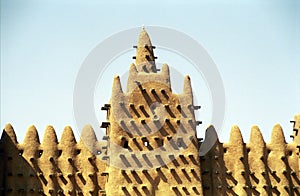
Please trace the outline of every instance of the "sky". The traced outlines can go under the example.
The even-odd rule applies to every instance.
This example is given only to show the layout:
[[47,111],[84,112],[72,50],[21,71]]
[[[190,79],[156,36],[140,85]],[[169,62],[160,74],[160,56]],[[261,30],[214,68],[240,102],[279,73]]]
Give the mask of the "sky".
[[[28,127],[33,124],[37,127],[41,139],[47,125],[53,125],[59,138],[64,127],[68,125],[72,127],[78,139],[81,127],[77,127],[74,116],[73,95],[76,78],[84,61],[95,47],[114,34],[130,28],[153,26],[167,27],[186,34],[203,46],[214,62],[222,78],[226,97],[224,124],[218,132],[221,141],[226,142],[229,138],[230,129],[235,124],[239,126],[246,142],[248,141],[252,125],[258,125],[262,131],[265,141],[269,141],[272,128],[278,122],[283,128],[287,142],[291,141],[292,127],[291,121],[296,113],[300,112],[300,2],[296,0],[280,0],[268,1],[264,0],[188,1],[151,1],[143,2],[135,0],[121,1],[51,0],[1,0],[1,127],[8,123],[12,125],[21,143]],[[190,74],[196,103],[202,107],[196,117],[204,123],[196,129],[200,138],[211,121],[213,107],[209,89],[203,76],[195,71],[192,63],[187,59],[173,52],[160,48],[153,39],[152,43],[158,47],[155,53],[160,63],[168,63],[171,69],[171,82],[176,83],[173,87],[177,93],[181,91],[183,79],[177,75]],[[98,127],[106,117],[100,107],[109,101],[113,76],[117,74],[121,76],[123,89],[126,87],[126,75],[136,51],[132,48],[113,59],[98,82],[94,94],[95,113],[100,124],[92,124],[96,133],[104,131]],[[118,48],[113,44],[110,49]]]

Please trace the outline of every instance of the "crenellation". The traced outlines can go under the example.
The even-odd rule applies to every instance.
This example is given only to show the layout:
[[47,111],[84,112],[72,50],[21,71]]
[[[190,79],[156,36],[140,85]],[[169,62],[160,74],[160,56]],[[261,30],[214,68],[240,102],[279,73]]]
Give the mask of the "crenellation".
[[231,175],[234,179],[233,184],[229,181],[230,185],[233,185],[232,191],[236,193],[245,194],[245,195],[250,193],[249,189],[245,189],[244,184],[248,185],[249,183],[249,179],[248,172],[246,172],[245,161],[244,162],[245,147],[241,133],[240,128],[236,125],[232,127],[229,141],[226,147],[227,151],[224,156],[225,165],[227,165],[228,170],[232,171]]
[[48,182],[47,183],[43,183],[43,191],[47,193],[51,190],[55,190],[58,185],[58,182],[56,178],[58,174],[58,172],[57,167],[58,169],[57,161],[59,156],[58,149],[58,142],[55,130],[52,126],[47,126],[45,130],[43,140],[39,148],[43,150],[43,152],[42,156],[38,159],[38,163],[40,168],[39,174],[40,172],[40,178],[43,178],[44,182]]
[[[194,192],[194,188],[186,188],[183,184],[201,180],[203,187],[204,194],[225,194],[227,193],[240,195],[244,193],[259,194],[275,194],[279,193],[286,194],[290,194],[298,191],[298,182],[297,170],[292,168],[299,165],[294,165],[295,160],[299,159],[292,145],[286,144],[285,140],[281,138],[280,142],[275,138],[283,135],[280,125],[275,125],[273,131],[273,136],[270,143],[266,144],[258,127],[254,125],[251,129],[250,140],[248,144],[244,144],[240,131],[236,125],[232,129],[230,142],[224,144],[217,142],[212,149],[201,162],[201,174],[191,165],[200,165],[195,161],[190,161],[194,154],[183,154],[179,153],[177,158],[174,154],[170,154],[168,159],[162,159],[165,164],[170,160],[173,166],[166,170],[162,168],[151,170],[144,169],[140,171],[135,170],[134,167],[141,167],[148,164],[145,159],[134,154],[127,158],[130,163],[132,168],[129,173],[124,170],[120,173],[125,177],[127,183],[131,181],[136,185],[126,188],[130,194],[130,190],[147,191],[152,192],[148,183],[154,183],[156,174],[161,180],[171,182],[178,190],[180,194],[184,194]],[[16,189],[10,188],[8,192],[12,194],[23,192],[34,194],[42,190],[45,194],[62,192],[70,194],[76,193],[85,195],[99,193],[104,191],[106,182],[101,175],[104,171],[104,168],[100,174],[96,161],[98,160],[83,142],[88,141],[97,142],[93,131],[90,126],[86,126],[81,135],[81,140],[77,143],[70,127],[65,128],[60,144],[58,144],[54,128],[49,125],[45,131],[43,142],[39,144],[39,139],[35,127],[30,127],[26,135],[33,135],[32,139],[27,138],[19,145],[15,153],[19,154],[21,148],[24,152],[19,156],[23,157],[30,167],[32,163],[28,157],[36,156],[34,159],[39,166],[36,177],[32,171],[27,174],[23,171],[12,172],[8,173],[11,178],[34,178],[41,180],[41,189],[32,188],[34,184],[29,183],[24,187],[14,181],[6,180],[11,183],[10,187],[20,186]],[[70,164],[74,163],[78,171],[65,172],[67,169],[57,164],[62,158],[67,160],[63,164]],[[61,155],[51,148],[57,149],[63,144],[74,149],[71,151],[67,151],[68,155],[64,153],[66,149],[63,149]],[[99,177],[103,181],[102,186],[97,186]],[[9,156],[6,161],[14,161],[13,156]],[[229,162],[226,156],[232,156],[234,154],[236,158],[231,158]],[[149,139],[147,137],[140,137],[141,142]],[[148,140],[153,142],[160,137],[154,137]],[[14,139],[12,127],[9,133]],[[168,140],[179,141],[170,136]],[[81,187],[85,186],[85,189],[75,188],[76,186]],[[39,157],[38,153],[41,149],[43,152]],[[3,133],[1,141],[6,137]],[[89,141],[83,137],[91,137]],[[69,152],[74,152],[72,157]],[[34,144],[35,148],[28,144]],[[71,185],[66,187],[64,183]],[[280,161],[282,165],[277,166]],[[227,182],[221,179],[228,179]],[[149,159],[147,153],[144,154]],[[234,146],[243,146],[242,148]],[[273,164],[275,161],[277,165]]]
[[9,139],[12,142],[17,145],[18,144],[17,139],[17,137],[13,128],[11,124],[6,124],[1,137],[1,141],[6,142],[4,141]]
[[282,172],[282,170],[286,170],[285,156],[286,150],[286,144],[281,126],[277,123],[273,128],[271,137],[271,141],[267,145],[268,152],[268,156],[267,161],[268,165],[267,169],[268,169],[270,173],[269,177],[272,185],[273,187],[271,191],[275,193],[278,191],[284,193],[286,193],[286,189],[284,189],[284,185],[285,185],[289,184],[289,180],[287,178]]
[[27,131],[24,139],[22,143],[20,145],[19,143],[19,148],[23,150],[22,155],[34,168],[37,158],[39,158],[39,152],[43,152],[39,150],[40,146],[39,136],[36,127],[32,125],[32,126],[29,127]]
[[264,178],[266,177],[260,174],[266,171],[267,169],[264,161],[266,156],[266,144],[264,140],[261,132],[258,126],[253,126],[251,129],[250,140],[248,145],[247,143],[248,158],[250,174],[250,180],[253,188],[254,185],[256,190],[256,191],[262,194],[268,194],[268,192],[263,186],[268,183],[268,179]]
[[191,98],[191,102],[192,100],[193,94],[191,84],[191,80],[189,76],[187,74],[184,78],[183,94]]

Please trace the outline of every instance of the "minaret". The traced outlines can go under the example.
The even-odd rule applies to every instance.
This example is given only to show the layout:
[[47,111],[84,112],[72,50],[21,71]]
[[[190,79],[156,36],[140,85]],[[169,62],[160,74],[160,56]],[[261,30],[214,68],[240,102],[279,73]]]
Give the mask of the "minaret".
[[155,63],[155,59],[156,57],[154,56],[153,49],[155,48],[152,44],[148,34],[143,26],[141,33],[140,31],[140,33],[137,46],[135,46],[136,48],[136,64],[138,72],[154,73],[158,72],[157,71]]
[[118,75],[114,79],[112,93],[108,109],[108,121],[101,125],[106,131],[109,142],[107,151],[108,159],[106,172],[107,178],[107,182],[105,188],[107,196],[126,195],[202,195],[202,188],[200,166],[200,161],[198,151],[199,148],[196,133],[196,126],[200,123],[195,120],[192,89],[189,75],[184,78],[184,88],[181,94],[176,94],[172,92],[170,81],[169,68],[167,64],[162,65],[160,73],[156,66],[152,43],[144,27],[140,33],[136,50],[135,63],[130,64],[129,74],[126,91],[123,91]]
[[153,51],[156,47],[152,45],[149,35],[143,26],[138,38],[137,45],[133,47],[136,48],[136,56],[134,56],[135,62],[130,65],[129,75],[127,84],[127,88],[126,92],[131,94],[133,90],[137,88],[137,81],[143,84],[151,81],[155,81],[162,84],[167,88],[171,88],[169,70],[168,64],[163,64],[162,67],[161,72],[158,71],[155,61],[158,58],[154,56],[154,51]]

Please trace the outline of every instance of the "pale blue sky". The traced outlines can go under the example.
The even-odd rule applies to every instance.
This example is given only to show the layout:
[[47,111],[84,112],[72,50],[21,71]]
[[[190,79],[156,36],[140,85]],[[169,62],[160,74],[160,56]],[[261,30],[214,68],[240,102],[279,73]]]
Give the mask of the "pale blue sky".
[[[35,124],[42,138],[46,125],[51,124],[57,130],[59,139],[64,125],[71,125],[76,133],[77,129],[73,114],[73,90],[76,76],[83,61],[94,47],[106,38],[119,31],[143,25],[148,26],[152,25],[169,27],[188,34],[200,43],[207,51],[216,63],[224,83],[226,95],[226,114],[223,128],[220,135],[222,141],[228,140],[231,126],[237,124],[240,128],[247,142],[251,126],[256,123],[262,130],[265,140],[269,140],[271,129],[275,123],[280,123],[284,129],[287,141],[290,141],[289,136],[292,132],[292,127],[289,122],[295,114],[300,112],[300,4],[298,0],[266,1],[235,1],[231,0],[217,1],[150,1],[146,2],[136,1],[81,1],[1,0],[1,126],[4,127],[6,123],[11,122],[21,143],[28,125]],[[102,84],[100,80],[95,93],[95,107],[99,121],[104,120],[98,107],[109,101],[109,91],[106,97],[101,90],[101,84],[110,90],[113,75],[122,73],[129,68],[134,53],[133,49],[111,64],[107,77],[112,79]],[[211,109],[209,97],[204,83],[202,87],[197,87],[192,76],[196,100],[203,108],[198,115],[203,124],[197,132],[201,133],[210,122]],[[190,65],[182,65],[185,61],[165,51],[157,50],[156,54],[161,62],[165,62],[175,69],[186,73],[194,71]],[[96,131],[100,131],[97,125],[93,125]]]

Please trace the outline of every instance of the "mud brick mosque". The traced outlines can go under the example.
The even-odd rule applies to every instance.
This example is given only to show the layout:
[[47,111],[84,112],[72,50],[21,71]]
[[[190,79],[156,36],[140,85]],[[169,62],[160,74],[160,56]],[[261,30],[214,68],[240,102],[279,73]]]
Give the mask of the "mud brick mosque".
[[[71,127],[66,126],[59,141],[52,125],[47,127],[41,141],[35,126],[29,127],[23,142],[19,143],[13,128],[10,124],[5,125],[0,142],[0,195],[44,195],[139,196],[144,195],[148,196],[223,195],[300,195],[300,161],[299,157],[300,145],[300,114],[295,115],[293,123],[292,142],[287,144],[281,127],[278,123],[273,128],[269,144],[265,142],[260,131],[257,126],[252,126],[249,143],[245,143],[238,126],[232,127],[229,142],[223,143],[216,140],[209,152],[203,156],[199,156],[199,149],[204,142],[196,136],[196,128],[201,122],[196,120],[194,112],[200,106],[194,106],[190,79],[187,75],[184,80],[184,87],[181,94],[172,93],[168,64],[164,64],[161,70],[157,69],[155,63],[154,48],[147,33],[144,28],[140,33],[136,49],[136,63],[131,65],[126,89],[122,89],[119,76],[113,79],[112,95],[109,103],[104,105],[101,109],[107,112],[107,121],[102,123],[101,127],[105,129],[106,133],[102,140],[98,141],[92,127],[88,125],[83,128],[79,141],[76,141]],[[205,131],[216,136],[216,132],[213,126],[209,126]]]

